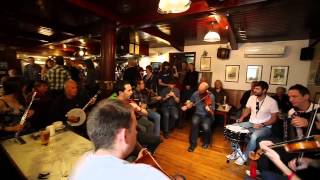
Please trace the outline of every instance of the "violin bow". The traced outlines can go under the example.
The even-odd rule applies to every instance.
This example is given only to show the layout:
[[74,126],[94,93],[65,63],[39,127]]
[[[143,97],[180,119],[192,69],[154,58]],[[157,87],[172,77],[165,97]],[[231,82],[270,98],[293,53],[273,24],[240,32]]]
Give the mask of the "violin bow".
[[[311,123],[309,125],[307,131],[307,133],[305,138],[309,138],[312,130],[313,124],[314,126],[315,119],[317,115],[319,107],[320,99],[319,99],[317,103],[318,106],[315,109],[315,111],[312,117]],[[296,164],[298,167],[301,163],[301,159],[303,158],[304,154],[304,152],[300,153],[297,159]],[[314,110],[314,107],[313,108]]]

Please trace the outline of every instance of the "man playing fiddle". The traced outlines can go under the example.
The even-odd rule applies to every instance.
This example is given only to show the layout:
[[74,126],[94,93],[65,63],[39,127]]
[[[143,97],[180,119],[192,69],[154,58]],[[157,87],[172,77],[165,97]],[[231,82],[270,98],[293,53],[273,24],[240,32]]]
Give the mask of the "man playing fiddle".
[[[288,115],[288,122],[292,122],[288,124],[288,128],[296,132],[294,133],[288,133],[290,140],[305,136],[310,125],[313,115],[315,111],[320,106],[317,104],[315,104],[310,101],[310,94],[308,89],[300,84],[295,85],[290,87],[288,93],[289,98],[291,105],[292,103],[293,108],[289,110]],[[281,176],[282,173],[270,162],[266,156],[262,156],[258,161],[258,167],[260,171],[266,171],[278,173]],[[291,160],[297,157],[298,154],[292,153],[287,153],[283,148],[279,148],[274,150],[280,155],[282,161],[286,164]],[[318,114],[315,118],[315,122],[311,129],[311,135],[320,134],[319,125],[319,121],[317,117],[319,116],[319,110]],[[307,169],[296,173],[303,179],[307,177],[311,177],[312,176],[307,174],[313,174],[313,170]],[[318,155],[316,158],[315,153],[305,153],[304,156],[306,157],[319,159]],[[274,142],[281,142],[281,139],[273,138],[266,138],[262,140],[271,140]]]
[[205,82],[201,82],[196,92],[194,92],[190,99],[190,101],[187,101],[185,105],[181,108],[183,112],[184,111],[191,108],[195,105],[195,112],[192,118],[192,126],[189,139],[190,143],[190,145],[188,149],[189,152],[193,152],[197,145],[197,140],[199,132],[199,126],[200,124],[204,132],[204,141],[203,148],[208,148],[208,147],[210,143],[211,129],[211,125],[214,121],[215,99],[214,95],[210,92],[208,91],[209,85]]

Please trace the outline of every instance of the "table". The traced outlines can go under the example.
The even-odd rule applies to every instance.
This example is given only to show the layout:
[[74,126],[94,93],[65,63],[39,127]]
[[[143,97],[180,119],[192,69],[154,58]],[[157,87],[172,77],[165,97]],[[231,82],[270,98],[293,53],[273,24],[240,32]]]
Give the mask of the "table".
[[88,140],[78,135],[71,131],[66,130],[68,131],[56,132],[56,136],[50,137],[50,143],[46,146],[40,144],[40,138],[34,140],[29,134],[21,137],[27,142],[21,145],[15,142],[15,140],[13,139],[6,140],[1,143],[3,148],[9,157],[22,174],[26,179],[38,179],[39,173],[48,172],[50,173],[47,179],[66,179],[72,168],[75,164],[78,159],[86,152],[93,150],[93,144]]

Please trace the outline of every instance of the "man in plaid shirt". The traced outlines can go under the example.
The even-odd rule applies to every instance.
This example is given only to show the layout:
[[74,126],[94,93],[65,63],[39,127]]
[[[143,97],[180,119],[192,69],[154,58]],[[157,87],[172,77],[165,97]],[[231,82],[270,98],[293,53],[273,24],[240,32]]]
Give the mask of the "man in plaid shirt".
[[58,95],[63,93],[64,85],[64,84],[67,80],[71,79],[71,77],[68,71],[64,69],[63,64],[64,64],[64,60],[62,56],[58,56],[55,58],[56,64],[53,68],[52,68],[49,70],[45,76],[45,80],[48,82],[51,95]]

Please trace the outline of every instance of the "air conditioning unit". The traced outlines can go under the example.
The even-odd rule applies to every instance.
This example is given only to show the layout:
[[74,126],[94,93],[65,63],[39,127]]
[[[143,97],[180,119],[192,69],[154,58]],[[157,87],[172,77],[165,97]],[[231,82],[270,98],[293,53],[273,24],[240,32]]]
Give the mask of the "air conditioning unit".
[[244,57],[251,58],[276,58],[283,57],[285,54],[285,46],[277,45],[266,45],[264,46],[253,46],[245,47],[244,52]]

